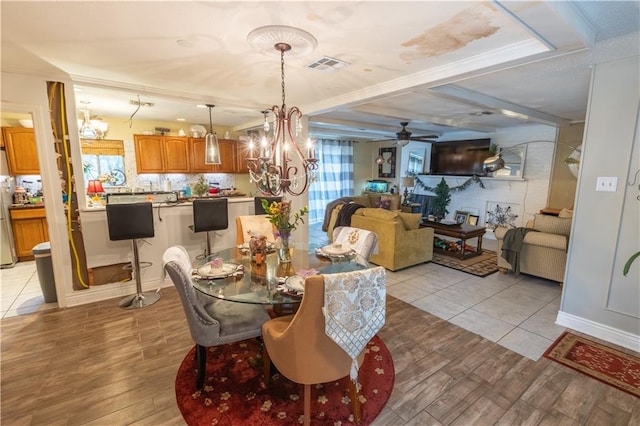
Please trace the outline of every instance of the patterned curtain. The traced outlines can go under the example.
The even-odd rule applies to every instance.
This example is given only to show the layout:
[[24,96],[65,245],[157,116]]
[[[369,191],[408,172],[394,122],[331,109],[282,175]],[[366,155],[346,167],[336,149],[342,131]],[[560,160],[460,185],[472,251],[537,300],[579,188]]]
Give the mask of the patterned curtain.
[[348,141],[320,139],[316,141],[316,150],[319,160],[319,166],[317,175],[318,181],[311,185],[309,192],[309,224],[322,222],[324,218],[324,214],[327,203],[340,197],[348,196],[352,196],[354,191],[353,174],[353,141]]

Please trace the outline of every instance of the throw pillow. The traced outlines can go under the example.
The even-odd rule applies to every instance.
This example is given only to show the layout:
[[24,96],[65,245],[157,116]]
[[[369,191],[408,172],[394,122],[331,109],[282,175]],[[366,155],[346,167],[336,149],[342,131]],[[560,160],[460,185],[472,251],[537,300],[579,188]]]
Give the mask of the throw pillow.
[[406,230],[413,230],[418,229],[420,224],[422,220],[422,214],[418,213],[407,213],[400,212],[398,215],[404,224]]
[[390,206],[389,210],[399,210],[400,208],[400,196],[398,195],[391,195],[387,196],[381,196],[381,200],[390,202]]
[[572,218],[561,218],[554,216],[536,213],[534,216],[534,220],[533,229],[537,231],[553,234],[563,235],[568,237],[570,233]]
[[573,212],[574,211],[566,208],[564,208],[559,212],[558,217],[561,218],[572,218]]
[[371,207],[370,200],[370,198],[366,196],[357,196],[353,198],[353,202],[363,206],[366,207]]
[[391,210],[391,200],[387,199],[384,199],[380,198],[380,199],[376,201],[375,207],[380,208],[387,210]]

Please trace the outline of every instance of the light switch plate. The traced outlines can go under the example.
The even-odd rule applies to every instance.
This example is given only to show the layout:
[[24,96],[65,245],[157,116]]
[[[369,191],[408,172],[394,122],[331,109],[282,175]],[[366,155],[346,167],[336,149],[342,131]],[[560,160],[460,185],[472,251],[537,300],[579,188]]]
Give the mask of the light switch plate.
[[615,192],[617,189],[617,177],[597,177],[597,184],[596,191],[600,191]]

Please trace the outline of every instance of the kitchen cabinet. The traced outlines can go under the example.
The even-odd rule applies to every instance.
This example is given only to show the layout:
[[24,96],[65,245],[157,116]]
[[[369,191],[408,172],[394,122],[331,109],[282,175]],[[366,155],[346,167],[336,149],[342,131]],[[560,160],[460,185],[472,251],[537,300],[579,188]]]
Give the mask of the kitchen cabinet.
[[3,127],[2,130],[7,156],[9,171],[12,176],[21,175],[39,175],[40,173],[35,136],[32,128],[14,127]]
[[49,241],[48,229],[46,220],[45,207],[37,207],[33,208],[25,207],[10,210],[10,216],[12,224],[16,253],[20,261],[33,260],[32,249],[38,244],[44,242]]
[[155,135],[134,135],[134,141],[136,160],[137,173],[186,173],[190,172],[189,152],[189,139],[184,137],[159,136]]
[[248,144],[237,142],[236,145],[236,168],[235,173],[244,174],[249,174],[247,159],[249,156]]
[[222,164],[218,165],[213,165],[205,164],[205,138],[190,138],[191,171],[195,173],[234,173],[236,170],[236,141],[232,140],[222,139],[218,140]]

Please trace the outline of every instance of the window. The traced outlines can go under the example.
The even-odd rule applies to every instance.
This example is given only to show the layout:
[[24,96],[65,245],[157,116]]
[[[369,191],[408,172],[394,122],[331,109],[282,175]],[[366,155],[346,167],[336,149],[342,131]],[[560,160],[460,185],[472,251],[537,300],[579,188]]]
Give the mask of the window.
[[123,186],[126,182],[126,176],[124,172],[124,145],[122,141],[118,140],[97,140],[81,139],[83,175],[84,173],[85,183],[91,180],[101,180],[104,187],[111,186]]

